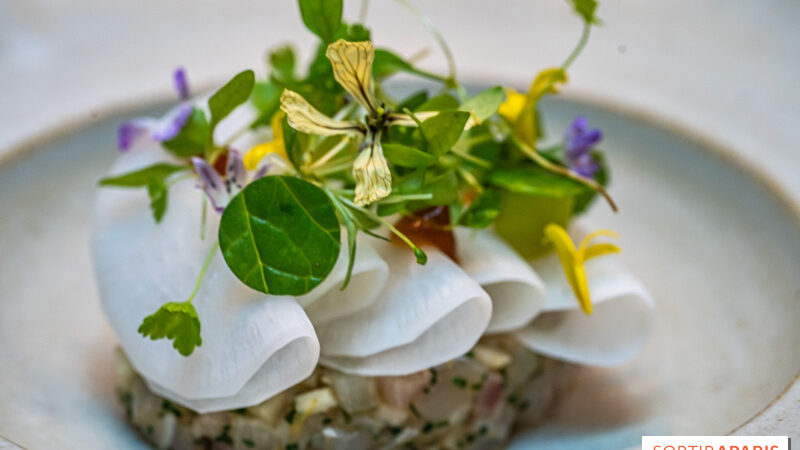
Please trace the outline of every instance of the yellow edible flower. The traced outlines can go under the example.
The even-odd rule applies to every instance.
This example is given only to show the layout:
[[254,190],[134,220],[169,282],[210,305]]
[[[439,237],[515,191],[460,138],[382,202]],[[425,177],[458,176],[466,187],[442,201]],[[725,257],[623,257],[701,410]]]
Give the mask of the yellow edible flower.
[[262,159],[268,154],[275,153],[287,160],[288,160],[283,139],[282,120],[285,115],[282,111],[278,111],[273,116],[270,123],[273,135],[273,140],[271,141],[259,144],[251,148],[244,156],[244,165],[247,170],[255,170]]
[[506,89],[507,98],[499,108],[499,114],[511,123],[517,136],[530,146],[534,148],[540,132],[536,115],[536,105],[543,96],[550,93],[556,93],[559,85],[567,82],[567,75],[562,67],[544,69],[535,78],[526,94],[522,94],[510,88]]
[[584,313],[591,315],[593,311],[584,264],[587,260],[607,254],[620,252],[619,246],[609,243],[590,244],[594,239],[601,236],[618,237],[616,233],[610,230],[601,230],[588,234],[580,243],[577,249],[565,229],[559,225],[552,223],[546,226],[544,230],[545,237],[552,242],[564,270],[566,278],[579,302]]

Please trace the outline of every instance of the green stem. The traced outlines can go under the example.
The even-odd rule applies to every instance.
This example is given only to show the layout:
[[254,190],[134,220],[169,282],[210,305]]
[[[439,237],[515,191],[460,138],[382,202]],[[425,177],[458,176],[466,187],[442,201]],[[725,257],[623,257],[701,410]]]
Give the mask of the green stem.
[[206,200],[206,196],[205,192],[201,192],[201,214],[200,235],[200,239],[204,241],[206,233],[207,211],[207,205],[208,201]]
[[550,171],[561,175],[581,183],[596,191],[604,197],[613,211],[616,212],[618,211],[617,205],[605,189],[598,183],[595,180],[581,176],[565,167],[560,166],[552,162],[540,154],[534,149],[513,134],[511,136],[512,142],[527,156],[534,162],[543,168]]
[[343,149],[345,148],[350,138],[347,136],[345,136],[330,150],[324,155],[310,165],[307,170],[313,173],[313,170],[322,166],[332,159],[335,156]]
[[352,158],[347,158],[346,157],[347,161],[340,163],[336,160],[336,164],[332,164],[318,168],[314,173],[315,176],[323,176],[328,175],[342,171],[352,167],[353,162]]
[[212,260],[216,253],[219,247],[218,241],[213,245],[212,245],[206,257],[202,266],[201,271],[195,283],[193,290],[188,298],[184,303],[191,303],[198,292],[203,280]]
[[364,23],[366,19],[367,16],[369,0],[362,0],[360,7],[359,14],[359,23]]
[[418,247],[406,236],[390,223],[368,209],[356,205],[346,198],[340,198],[340,201],[344,203],[349,207],[358,210],[370,218],[380,223],[385,226],[394,234],[410,247],[414,251],[418,264],[424,265],[427,261],[427,257],[423,251]]
[[575,61],[582,51],[586,45],[588,41],[590,35],[591,25],[589,22],[584,22],[583,29],[579,40],[576,46],[561,66],[564,71],[567,71],[571,64]]
[[483,159],[470,154],[466,151],[455,147],[451,149],[452,153],[461,158],[474,164],[484,168],[491,168],[491,163]]
[[380,204],[388,204],[399,203],[407,201],[422,200],[429,200],[433,198],[433,193],[423,193],[421,194],[409,194],[391,195],[379,201]]

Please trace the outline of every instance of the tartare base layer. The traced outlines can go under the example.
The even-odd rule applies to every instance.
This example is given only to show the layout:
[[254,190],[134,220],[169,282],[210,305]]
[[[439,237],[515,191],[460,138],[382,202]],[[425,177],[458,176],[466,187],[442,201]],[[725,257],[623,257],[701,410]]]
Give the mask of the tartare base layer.
[[404,376],[368,377],[349,375],[320,366],[308,379],[259,405],[232,411],[199,414],[153,393],[120,351],[119,366],[119,394],[128,420],[150,444],[159,449],[189,450],[306,449],[490,449],[503,448],[515,430],[534,427],[553,406],[559,394],[569,386],[577,367],[532,353],[507,334],[483,338],[467,355],[431,369]]

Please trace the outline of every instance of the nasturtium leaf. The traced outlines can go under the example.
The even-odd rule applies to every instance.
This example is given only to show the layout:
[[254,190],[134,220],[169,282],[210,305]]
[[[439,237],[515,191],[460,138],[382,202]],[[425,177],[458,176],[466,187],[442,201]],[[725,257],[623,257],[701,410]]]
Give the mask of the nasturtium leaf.
[[150,200],[150,206],[153,217],[156,223],[160,222],[166,212],[167,204],[168,187],[163,180],[155,179],[151,179],[147,185],[147,189]]
[[188,170],[188,166],[183,166],[165,163],[157,163],[146,167],[119,175],[104,178],[99,181],[99,186],[137,187],[146,186],[153,180],[163,180],[175,173],[181,171]]
[[429,99],[417,108],[416,111],[440,111],[458,109],[459,103],[457,99],[451,95],[443,93]]
[[305,25],[310,31],[318,36],[323,42],[328,43],[332,42],[341,25],[342,21],[343,4],[342,0],[299,0],[298,2],[302,19]]
[[295,78],[295,70],[296,60],[294,51],[291,46],[287,45],[273,50],[269,53],[269,58],[271,70],[271,76],[283,82],[292,82]]
[[163,146],[169,151],[177,156],[187,158],[193,156],[200,155],[204,153],[210,133],[210,129],[208,121],[205,114],[201,109],[193,107],[190,115],[186,123],[177,135],[173,138],[167,141],[163,142]]
[[300,295],[308,292],[315,287],[329,274],[337,260],[340,248],[340,227],[333,204],[324,191],[309,182],[290,176],[267,176],[251,183],[231,200],[222,215],[219,231],[219,241],[224,259],[234,274],[243,282],[252,288],[261,292],[276,295]]
[[595,17],[595,12],[598,4],[596,0],[569,0],[573,7],[576,13],[582,17],[586,23],[598,23],[598,19]]
[[492,170],[486,176],[489,184],[508,191],[523,194],[532,194],[549,197],[566,198],[575,196],[583,192],[583,186],[577,182],[565,177],[534,166],[529,167],[503,168]]
[[255,78],[253,70],[245,70],[235,76],[209,98],[208,103],[209,109],[211,113],[211,125],[212,129],[238,106],[245,102],[250,96],[255,84]]
[[501,195],[496,190],[490,189],[486,189],[483,193],[479,194],[470,205],[459,217],[457,224],[473,228],[485,228],[491,225],[499,213]]
[[482,121],[487,119],[497,112],[498,109],[505,99],[505,90],[500,86],[495,86],[480,93],[462,103],[459,109],[463,111],[472,112]]
[[417,167],[426,167],[434,164],[437,160],[434,156],[419,150],[402,144],[386,142],[382,144],[384,155],[387,159],[398,166],[414,168]]
[[174,348],[183,356],[188,356],[193,352],[194,348],[202,345],[202,339],[200,334],[201,324],[194,306],[188,302],[173,302],[164,304],[154,313],[144,318],[138,329],[139,333],[154,340],[165,338],[172,340]]
[[459,139],[469,118],[470,114],[466,112],[453,110],[451,111],[443,111],[436,115],[422,122],[421,131],[427,144],[427,148],[428,152],[437,157],[442,155],[451,149]]

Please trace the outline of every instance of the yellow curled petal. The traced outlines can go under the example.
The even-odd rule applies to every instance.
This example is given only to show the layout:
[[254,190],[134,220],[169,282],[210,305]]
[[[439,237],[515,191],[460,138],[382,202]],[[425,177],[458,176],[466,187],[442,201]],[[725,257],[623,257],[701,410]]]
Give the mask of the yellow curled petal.
[[391,173],[383,153],[381,145],[378,139],[374,139],[369,146],[362,150],[354,162],[353,167],[353,175],[356,183],[354,203],[359,206],[365,206],[387,197],[391,192]]
[[285,115],[282,111],[278,111],[273,116],[270,123],[274,140],[259,144],[251,148],[244,156],[244,165],[247,170],[255,170],[260,162],[267,154],[275,153],[288,160],[283,139],[283,126],[282,121]]
[[500,106],[498,110],[499,115],[512,123],[517,121],[524,108],[526,100],[526,96],[511,88],[506,88],[506,99]]
[[281,110],[285,112],[290,126],[299,131],[308,134],[323,135],[325,136],[347,134],[355,134],[362,133],[362,128],[358,123],[347,121],[336,120],[324,115],[315,108],[296,92],[287,89],[283,91],[281,98]]
[[550,68],[542,71],[535,77],[525,97],[525,102],[520,113],[517,118],[514,129],[516,134],[526,143],[536,149],[536,143],[542,133],[539,129],[539,120],[537,116],[537,102],[545,95],[551,93],[556,93],[559,85],[567,82],[567,73],[561,68]]
[[374,47],[370,41],[352,42],[340,39],[327,47],[326,55],[332,65],[335,78],[343,88],[373,116],[377,115],[378,105],[374,97],[371,84],[372,68],[374,57]]
[[552,243],[563,268],[565,276],[573,291],[583,311],[587,314],[591,314],[592,310],[591,300],[589,294],[588,285],[582,261],[578,258],[577,251],[570,237],[564,228],[557,224],[551,223],[546,226],[544,230],[545,237]]
[[528,102],[533,103],[537,102],[543,95],[551,93],[556,93],[558,89],[558,85],[566,82],[568,78],[566,73],[562,67],[543,69],[535,78],[532,83],[527,94]]
[[618,238],[618,234],[611,230],[606,229],[602,229],[590,233],[585,236],[580,243],[578,251],[583,252],[587,249],[593,240],[599,237],[603,236],[615,238]]
[[583,254],[583,258],[584,262],[596,257],[608,254],[617,253],[621,252],[621,249],[617,246],[613,244],[609,243],[601,243],[592,245],[586,248]]

